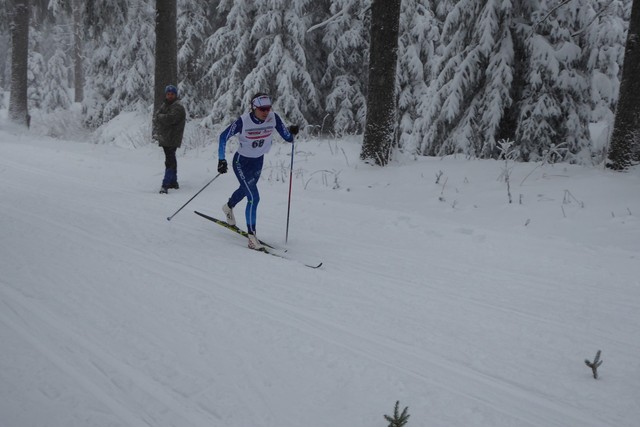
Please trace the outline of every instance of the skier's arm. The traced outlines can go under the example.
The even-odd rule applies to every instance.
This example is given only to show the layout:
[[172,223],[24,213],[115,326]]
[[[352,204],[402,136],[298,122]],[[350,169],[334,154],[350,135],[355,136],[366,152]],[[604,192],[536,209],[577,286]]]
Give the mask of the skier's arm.
[[224,130],[221,134],[219,138],[218,157],[219,160],[225,160],[225,154],[226,144],[229,139],[233,136],[241,132],[242,132],[242,121],[240,117],[237,120]]
[[275,114],[276,124],[276,129],[282,138],[286,141],[291,143],[294,141],[294,137],[285,126],[279,115],[274,113]]

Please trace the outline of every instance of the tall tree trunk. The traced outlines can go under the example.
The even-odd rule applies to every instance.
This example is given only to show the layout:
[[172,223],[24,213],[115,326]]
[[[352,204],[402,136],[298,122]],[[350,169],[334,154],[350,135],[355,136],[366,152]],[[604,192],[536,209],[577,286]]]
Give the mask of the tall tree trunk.
[[371,8],[372,13],[370,31],[371,37],[366,120],[364,138],[361,153],[361,159],[367,161],[374,161],[377,165],[384,166],[389,162],[392,147],[396,138],[397,108],[396,85],[396,77],[398,50],[399,19],[401,7],[401,0],[373,0]]
[[28,0],[16,0],[15,5],[13,22],[11,27],[12,41],[11,89],[9,107],[9,116],[10,120],[20,125],[29,126],[29,119],[27,98],[28,78],[28,49],[29,27],[29,15],[30,9]]
[[638,78],[638,69],[640,65],[640,0],[633,0],[631,15],[627,37],[619,99],[617,105],[611,144],[608,155],[607,167],[616,170],[623,170],[629,167],[633,162],[638,160],[640,144],[640,78]]
[[155,69],[154,100],[154,111],[158,109],[162,103],[165,97],[164,90],[167,84],[177,85],[177,0],[156,0],[156,26],[155,30],[156,34]]
[[84,73],[82,51],[83,46],[82,39],[82,23],[81,0],[73,0],[72,6],[74,41],[73,51],[74,71],[74,102],[82,102],[84,98]]

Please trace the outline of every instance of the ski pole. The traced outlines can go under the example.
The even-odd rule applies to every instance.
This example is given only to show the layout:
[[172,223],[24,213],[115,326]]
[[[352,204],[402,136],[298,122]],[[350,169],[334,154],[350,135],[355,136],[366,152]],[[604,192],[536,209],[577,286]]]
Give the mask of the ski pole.
[[192,197],[171,216],[167,217],[168,222],[169,221],[176,215],[199,194],[209,185],[222,174],[219,173],[210,181]]
[[290,209],[291,205],[292,179],[293,166],[294,156],[294,143],[292,143],[291,163],[290,170],[290,181],[289,186],[288,205],[287,216],[286,229],[285,244],[288,242],[289,226]]

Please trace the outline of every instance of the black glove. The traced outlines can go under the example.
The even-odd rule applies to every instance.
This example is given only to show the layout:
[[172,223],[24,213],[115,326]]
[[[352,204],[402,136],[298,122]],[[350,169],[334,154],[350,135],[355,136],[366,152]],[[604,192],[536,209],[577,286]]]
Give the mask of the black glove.
[[290,125],[288,129],[291,134],[296,135],[299,133],[299,126],[297,125]]
[[217,169],[220,174],[228,173],[227,172],[228,168],[227,161],[225,160],[219,160]]

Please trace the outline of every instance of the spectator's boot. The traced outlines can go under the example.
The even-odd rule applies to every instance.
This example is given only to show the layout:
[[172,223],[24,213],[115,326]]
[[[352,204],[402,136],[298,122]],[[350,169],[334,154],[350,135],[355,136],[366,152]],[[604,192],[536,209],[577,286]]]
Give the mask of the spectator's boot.
[[172,182],[170,184],[169,188],[174,189],[179,189],[179,185],[177,179],[177,169],[174,169],[174,173]]
[[160,192],[161,194],[165,194],[168,193],[168,189],[169,189],[176,178],[176,171],[177,170],[169,168],[165,169],[165,174],[163,179],[162,186]]

